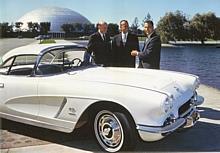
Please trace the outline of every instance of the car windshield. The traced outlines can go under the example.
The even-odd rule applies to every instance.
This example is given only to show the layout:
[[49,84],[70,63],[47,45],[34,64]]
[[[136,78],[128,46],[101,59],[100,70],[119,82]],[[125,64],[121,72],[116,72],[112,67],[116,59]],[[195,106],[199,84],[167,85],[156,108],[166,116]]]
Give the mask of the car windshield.
[[90,55],[87,52],[86,48],[75,47],[69,48],[70,47],[66,48],[57,49],[49,51],[42,55],[42,56],[38,64],[36,72],[37,75],[42,75],[55,74],[70,71],[80,68],[87,67],[87,66],[92,65],[92,63],[90,59]]

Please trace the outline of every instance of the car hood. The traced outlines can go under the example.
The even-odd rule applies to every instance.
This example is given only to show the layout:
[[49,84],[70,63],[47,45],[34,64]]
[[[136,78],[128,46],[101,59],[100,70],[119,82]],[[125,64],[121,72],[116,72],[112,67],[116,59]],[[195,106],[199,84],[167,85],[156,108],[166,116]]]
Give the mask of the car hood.
[[[193,88],[194,82],[196,78],[196,77],[188,74],[184,74],[176,72],[167,71],[159,70],[145,69],[123,68],[113,68],[97,67],[93,67],[95,68],[90,68],[78,71],[72,72],[69,74],[75,75],[76,78],[83,81],[90,81],[98,83],[113,84],[125,86],[129,86],[139,88],[147,89],[151,90],[155,90],[159,92],[163,92],[167,94],[169,94],[171,90],[177,90],[183,92],[189,88]],[[185,77],[189,78],[184,80],[186,81],[179,79],[185,76]]]

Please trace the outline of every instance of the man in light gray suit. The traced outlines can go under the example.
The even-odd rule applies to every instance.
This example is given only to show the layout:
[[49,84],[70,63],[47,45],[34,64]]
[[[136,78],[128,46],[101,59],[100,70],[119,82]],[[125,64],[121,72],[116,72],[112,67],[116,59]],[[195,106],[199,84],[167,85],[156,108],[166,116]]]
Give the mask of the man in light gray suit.
[[161,47],[161,43],[160,36],[155,33],[153,22],[150,20],[146,21],[145,20],[144,27],[144,31],[147,36],[147,38],[145,42],[143,47],[142,52],[138,52],[137,50],[133,50],[131,53],[132,56],[138,56],[139,58],[139,68],[145,68],[156,69],[160,69],[160,61]]

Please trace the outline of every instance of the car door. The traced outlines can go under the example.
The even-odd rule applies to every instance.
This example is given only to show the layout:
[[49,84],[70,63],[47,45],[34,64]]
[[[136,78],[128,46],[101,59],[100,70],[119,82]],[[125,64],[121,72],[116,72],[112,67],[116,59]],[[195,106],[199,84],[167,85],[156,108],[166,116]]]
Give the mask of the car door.
[[[40,104],[38,120],[45,124],[53,127],[53,129],[56,128],[69,129],[73,128],[73,126],[72,122],[67,121],[64,119],[59,119],[58,117],[61,112],[67,101],[66,97],[59,92],[59,91],[63,89],[59,87],[62,83],[60,80],[64,74],[63,73],[70,65],[65,54],[62,50],[53,50],[55,51],[50,51],[44,54],[39,63],[38,66],[36,75],[39,76],[38,92],[38,96]],[[64,62],[67,63],[66,68],[63,64]]]
[[37,78],[33,77],[25,76],[18,76],[4,75],[6,76],[1,76],[1,80],[0,85],[1,86],[0,91],[3,95],[1,97],[2,110],[1,111],[6,114],[12,116],[16,116],[20,117],[36,119],[39,109],[39,103],[37,95],[37,82],[38,82]]
[[59,91],[62,90],[59,86],[63,83],[56,79],[60,76],[55,75],[51,76],[39,77],[38,95],[40,104],[39,113],[39,120],[41,120],[43,122],[47,122],[53,124],[58,124],[62,125],[63,124],[62,121],[57,118],[58,117],[60,112],[66,104],[67,100]]
[[73,81],[74,79],[69,82],[69,74],[64,73],[62,74],[57,74],[53,75],[43,76],[39,78],[38,93],[40,104],[38,120],[46,125],[45,127],[58,130],[67,132],[71,132],[75,126],[77,121],[79,117],[79,113],[76,112],[77,108],[73,106],[75,102],[80,103],[82,99],[77,99],[77,97],[73,97],[73,93],[77,90],[76,88],[73,90],[75,82]]
[[[38,70],[41,77],[39,77],[38,94],[40,103],[39,114],[39,120],[50,125],[53,125],[53,127],[62,128],[62,130],[71,129],[73,128],[75,123],[77,119],[77,115],[75,113],[75,109],[68,105],[74,102],[74,98],[70,99],[68,96],[70,91],[68,88],[72,88],[69,81],[68,83],[69,76],[66,72],[70,69],[79,67],[82,63],[84,58],[85,48],[66,48],[68,49],[63,48],[63,49],[52,50],[44,54],[38,66]],[[65,116],[61,113],[65,111]],[[72,79],[71,84],[74,83]]]

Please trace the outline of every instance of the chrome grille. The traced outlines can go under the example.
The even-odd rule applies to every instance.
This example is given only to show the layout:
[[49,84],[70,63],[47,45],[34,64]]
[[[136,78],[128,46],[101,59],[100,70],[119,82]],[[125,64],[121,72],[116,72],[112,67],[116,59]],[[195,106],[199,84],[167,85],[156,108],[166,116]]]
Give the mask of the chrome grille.
[[191,99],[185,103],[179,108],[178,113],[180,115],[184,114],[186,111],[190,109],[191,105]]

